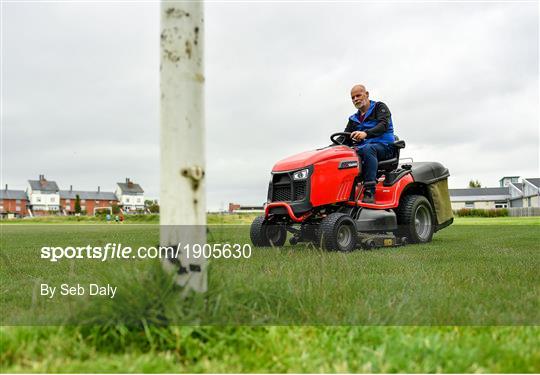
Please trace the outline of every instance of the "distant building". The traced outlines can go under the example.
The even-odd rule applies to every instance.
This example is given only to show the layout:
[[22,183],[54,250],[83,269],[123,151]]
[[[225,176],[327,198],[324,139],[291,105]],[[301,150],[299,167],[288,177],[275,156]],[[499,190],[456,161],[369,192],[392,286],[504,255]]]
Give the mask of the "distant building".
[[59,214],[68,215],[75,213],[75,204],[78,194],[80,201],[81,211],[92,216],[100,209],[112,211],[112,206],[116,203],[124,212],[145,210],[144,191],[139,184],[134,183],[127,177],[125,183],[118,183],[115,192],[103,192],[99,185],[96,191],[73,190],[72,184],[69,190],[60,190],[56,182],[47,180],[42,173],[37,180],[28,180],[28,186],[26,190],[9,190],[7,185],[0,192],[0,216],[18,217],[29,216],[55,215]]
[[246,206],[238,204],[233,203],[229,203],[229,207],[228,212],[231,213],[250,213],[248,212],[259,213],[264,212],[264,207],[262,206]]
[[144,210],[145,207],[144,202],[144,191],[139,184],[134,183],[127,177],[124,183],[117,183],[117,187],[115,193],[120,205],[126,212],[138,210]]
[[509,200],[510,203],[510,207],[540,207],[540,178],[524,178],[521,183],[513,183],[509,184],[511,196]]
[[524,178],[519,183],[519,176],[506,176],[499,180],[500,187],[484,188],[449,189],[452,208],[456,210],[463,208],[478,208],[485,209],[502,208],[525,207],[540,207],[540,178]]
[[519,183],[519,176],[504,176],[506,177],[502,177],[499,181],[500,187],[506,187],[511,183]]
[[510,195],[508,187],[496,187],[494,188],[477,188],[455,189],[449,189],[451,204],[453,209],[469,208],[471,209],[475,208],[478,209],[507,208]]
[[28,199],[25,190],[9,190],[7,183],[4,190],[0,190],[0,216],[4,217],[6,216],[13,215],[13,217],[20,217],[28,215],[28,208],[27,210]]
[[105,209],[110,208],[112,211],[112,205],[118,202],[116,195],[112,192],[101,192],[99,185],[96,191],[81,191],[73,190],[71,185],[69,190],[60,190],[60,204],[61,210],[65,215],[75,214],[75,203],[78,194],[80,200],[81,210],[90,215],[94,215],[96,213],[96,209]]
[[44,175],[39,175],[39,180],[28,180],[28,187],[26,193],[29,200],[29,208],[34,215],[47,215],[57,213],[59,210],[60,199],[58,186],[55,181],[47,181]]

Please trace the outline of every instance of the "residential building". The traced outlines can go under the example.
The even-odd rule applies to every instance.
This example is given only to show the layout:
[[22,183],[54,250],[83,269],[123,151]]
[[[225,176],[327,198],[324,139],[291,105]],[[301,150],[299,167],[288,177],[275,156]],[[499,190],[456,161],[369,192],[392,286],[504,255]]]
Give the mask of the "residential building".
[[59,189],[57,183],[54,181],[48,181],[44,175],[39,175],[39,180],[28,180],[28,187],[26,193],[29,200],[29,207],[34,215],[47,215],[58,212],[60,207],[60,202]]
[[493,188],[477,188],[455,189],[449,189],[450,198],[452,207],[455,210],[463,208],[487,209],[500,208],[508,208],[508,201],[510,197],[509,187],[495,187]]
[[506,177],[502,177],[499,181],[500,187],[506,187],[511,183],[519,183],[519,180],[520,176],[504,176]]
[[28,199],[25,190],[9,190],[7,183],[4,190],[0,190],[0,216],[7,216],[20,217],[28,215],[28,211],[27,207],[28,203]]
[[119,204],[125,212],[140,210],[144,210],[145,207],[144,202],[144,191],[139,184],[133,182],[127,177],[124,183],[117,183],[117,187],[115,191],[115,196],[117,197]]
[[523,191],[522,202],[522,207],[540,207],[540,178],[524,178],[523,181],[523,188],[522,193]]
[[70,184],[70,190],[60,190],[60,202],[61,210],[65,215],[75,214],[75,203],[78,195],[80,201],[81,211],[85,212],[89,215],[93,215],[100,209],[112,211],[113,204],[119,204],[116,195],[112,192],[102,192],[99,185],[96,191],[83,191],[73,190]]
[[540,207],[540,178],[523,178],[519,183],[519,176],[506,176],[499,180],[500,187],[484,188],[449,189],[450,197],[453,209],[470,208],[480,208],[484,209],[501,208],[528,207]]

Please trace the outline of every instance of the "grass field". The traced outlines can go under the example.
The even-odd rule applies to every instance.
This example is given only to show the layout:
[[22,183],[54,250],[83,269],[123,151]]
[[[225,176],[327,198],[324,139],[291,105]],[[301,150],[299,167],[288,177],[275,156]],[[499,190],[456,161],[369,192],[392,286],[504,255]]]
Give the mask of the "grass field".
[[[286,246],[281,249],[255,249],[252,258],[244,261],[213,261],[210,266],[210,291],[204,300],[192,300],[191,310],[177,304],[178,298],[165,277],[155,277],[154,264],[138,262],[96,264],[85,260],[58,262],[52,268],[36,257],[35,249],[47,242],[63,245],[82,239],[95,241],[155,244],[157,240],[156,226],[106,225],[102,226],[2,225],[2,313],[4,322],[39,316],[47,320],[47,314],[70,319],[99,319],[100,325],[73,324],[62,327],[3,327],[0,335],[2,372],[204,372],[340,372],[344,371],[367,372],[540,372],[540,331],[538,323],[540,221],[536,218],[462,218],[455,225],[438,233],[432,244],[349,254],[327,253],[307,247]],[[102,300],[91,305],[72,303],[42,304],[34,302],[29,294],[38,277],[56,282],[69,278],[115,280],[126,288],[123,297],[115,300],[115,304]],[[247,241],[245,226],[233,232],[213,231],[211,240],[221,241],[233,233],[236,241]],[[221,326],[176,326],[176,322],[201,317]],[[252,324],[321,324],[338,326],[237,326]],[[238,221],[223,217],[210,217],[209,222],[231,224]],[[129,273],[121,270],[127,263],[139,271]]]

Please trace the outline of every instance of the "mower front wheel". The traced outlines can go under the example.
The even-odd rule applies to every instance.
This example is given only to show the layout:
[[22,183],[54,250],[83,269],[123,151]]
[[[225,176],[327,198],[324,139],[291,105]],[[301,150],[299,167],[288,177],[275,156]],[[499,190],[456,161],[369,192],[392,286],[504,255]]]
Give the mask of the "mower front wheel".
[[357,235],[355,223],[351,216],[343,213],[332,213],[323,219],[320,224],[320,238],[323,247],[328,250],[334,250],[344,252],[350,252],[356,248],[357,240]]
[[282,225],[277,224],[273,224],[266,221],[264,216],[260,216],[255,219],[251,225],[250,232],[250,237],[252,242],[254,246],[261,247],[268,247],[270,246],[275,247],[279,247],[283,246],[286,240],[287,234],[286,228]]

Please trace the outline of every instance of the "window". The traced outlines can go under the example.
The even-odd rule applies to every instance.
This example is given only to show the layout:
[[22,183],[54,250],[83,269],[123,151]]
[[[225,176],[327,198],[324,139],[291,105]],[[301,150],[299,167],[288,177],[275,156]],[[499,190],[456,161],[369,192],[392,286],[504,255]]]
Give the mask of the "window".
[[20,204],[21,202],[20,198],[19,200],[18,198],[16,201],[16,204]]
[[86,203],[86,201],[84,198],[82,201],[81,199],[81,204]]
[[532,207],[531,202],[531,197],[528,197],[527,199],[528,207]]
[[66,204],[68,204],[70,203],[70,199],[66,199],[65,203],[66,201]]
[[16,206],[16,211],[20,211],[21,210],[20,206]]
[[465,208],[474,208],[474,201],[467,201],[469,202],[465,202]]
[[41,201],[41,197],[37,196],[39,197],[36,197],[36,202],[40,203]]
[[125,199],[126,203],[129,203],[129,198],[126,197]]
[[54,203],[55,201],[55,197],[51,197],[50,201],[52,202],[50,203]]
[[138,198],[137,201],[137,203],[141,203],[141,198]]

